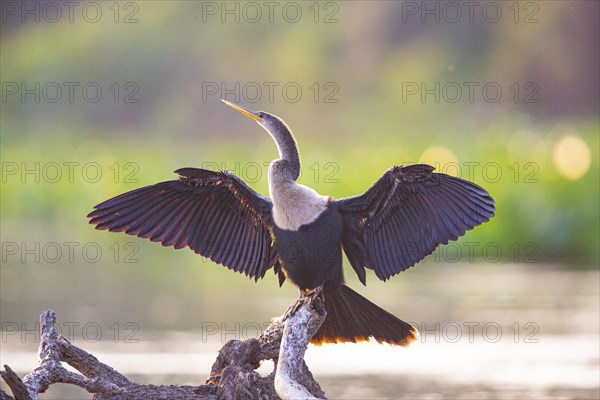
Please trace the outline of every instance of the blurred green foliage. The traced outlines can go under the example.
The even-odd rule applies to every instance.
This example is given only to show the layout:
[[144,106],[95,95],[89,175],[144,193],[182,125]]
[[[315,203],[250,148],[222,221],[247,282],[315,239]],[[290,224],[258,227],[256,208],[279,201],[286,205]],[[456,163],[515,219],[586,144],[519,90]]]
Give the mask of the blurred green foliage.
[[[455,160],[437,160],[442,172],[458,171],[450,161],[458,162],[461,175],[487,187],[498,202],[498,216],[489,224],[468,235],[470,239],[499,242],[506,251],[512,242],[539,244],[539,257],[547,261],[598,263],[598,93],[579,107],[558,107],[565,102],[552,96],[567,97],[582,85],[598,89],[597,71],[580,65],[581,58],[589,49],[578,41],[594,28],[585,3],[557,2],[542,4],[536,16],[538,23],[517,24],[508,16],[497,23],[426,24],[402,14],[406,9],[385,1],[372,7],[360,2],[340,3],[336,23],[315,23],[309,16],[294,26],[281,18],[255,23],[231,23],[220,15],[207,15],[201,4],[141,2],[135,16],[138,23],[116,24],[108,15],[93,25],[76,16],[74,22],[16,24],[4,26],[2,45],[2,82],[22,83],[77,82],[74,102],[67,101],[66,85],[60,102],[35,101],[31,95],[20,101],[19,95],[7,96],[2,105],[2,162],[17,163],[18,173],[2,177],[3,225],[50,224],[88,236],[90,231],[81,218],[92,205],[122,191],[174,177],[170,172],[180,166],[223,165],[256,181],[253,186],[266,194],[266,165],[277,154],[267,135],[220,104],[218,95],[203,94],[206,82],[228,85],[255,83],[266,89],[258,104],[244,104],[274,112],[288,121],[298,136],[305,167],[302,182],[337,197],[361,193],[392,165],[417,161],[429,146],[443,146],[455,154]],[[584,141],[592,155],[591,166],[581,178],[571,181],[560,174],[552,157],[557,142],[565,135],[575,135]],[[435,101],[435,95],[403,97],[407,82],[431,87],[458,83],[464,90],[462,102]],[[277,89],[271,105],[264,82],[297,83],[305,92],[298,103],[286,102]],[[135,82],[137,103],[115,102],[113,83]],[[522,88],[527,81],[538,84],[537,103],[515,102],[514,81]],[[486,102],[478,89],[487,82],[496,82],[504,91],[499,103]],[[80,89],[86,82],[97,82],[104,91],[98,104],[83,100]],[[326,81],[340,90],[333,97],[338,103],[324,103]],[[478,82],[473,103],[465,101],[467,89],[461,82]],[[92,169],[82,170],[90,162],[99,163],[103,176],[95,183]],[[63,162],[78,162],[72,184],[65,179],[69,168]],[[52,161],[61,165],[63,177],[53,181]],[[22,168],[34,168],[38,162],[40,174],[21,177]],[[366,9],[356,31],[350,28],[352,18]],[[310,85],[315,81],[322,87],[316,103]],[[134,173],[140,184],[123,183],[128,173]],[[377,17],[391,22],[409,19],[404,25],[377,23]],[[260,179],[255,179],[254,161],[260,165]],[[131,92],[120,87],[121,98]]]
[[[473,261],[463,253],[459,262],[550,263],[568,267],[598,268],[599,252],[598,8],[596,2],[539,2],[534,23],[524,23],[506,8],[500,21],[491,24],[476,13],[475,21],[438,22],[407,15],[402,2],[337,2],[333,9],[322,8],[317,23],[308,3],[302,3],[304,18],[293,24],[276,15],[273,23],[264,18],[255,23],[206,13],[205,2],[138,2],[134,24],[120,21],[116,24],[107,5],[102,20],[90,24],[76,13],[73,21],[22,23],[17,16],[2,25],[2,112],[0,118],[3,170],[1,200],[2,242],[99,242],[105,250],[113,243],[138,243],[141,265],[104,267],[99,264],[66,265],[60,271],[94,280],[100,289],[109,275],[111,291],[94,299],[110,303],[119,289],[140,293],[161,281],[174,286],[165,302],[185,309],[185,300],[174,300],[173,293],[186,292],[184,299],[210,291],[214,282],[227,282],[228,291],[247,293],[274,287],[274,280],[247,289],[245,280],[219,268],[197,268],[198,258],[187,251],[184,255],[138,239],[94,231],[84,218],[95,204],[128,190],[176,177],[171,171],[188,166],[232,169],[261,193],[267,194],[266,163],[278,156],[270,137],[257,126],[221,104],[221,97],[282,116],[295,132],[301,149],[304,171],[300,182],[339,198],[363,193],[390,166],[426,160],[443,172],[457,173],[487,188],[497,201],[497,216],[460,239],[460,252],[476,244]],[[54,82],[65,90],[59,102],[47,101],[51,91],[37,103],[32,96],[9,95],[7,84],[43,85]],[[3,291],[34,276],[41,280],[39,268],[13,260],[3,264]],[[86,83],[96,83],[103,91],[98,102],[85,101],[81,90]],[[220,88],[234,89],[236,85],[262,88],[262,96],[225,93]],[[303,90],[298,101],[287,101],[281,89],[290,82]],[[481,90],[489,82],[503,90],[500,100],[491,102]],[[556,148],[565,137],[575,137],[583,147],[566,147],[566,155]],[[435,88],[440,85],[437,95],[408,94],[408,89]],[[65,82],[77,82],[74,101],[68,101]],[[136,282],[137,288],[119,287],[114,271],[126,282]],[[476,83],[473,102],[468,100],[466,82]],[[323,23],[324,13],[336,9],[334,21]],[[451,261],[445,253],[426,262]],[[573,179],[566,177],[574,167],[582,171]],[[453,102],[456,86],[462,89],[461,99]],[[274,98],[268,97],[268,85],[275,85]],[[184,268],[166,268],[170,263],[182,263]],[[43,279],[63,279],[47,272]],[[208,94],[214,83],[220,92]],[[127,95],[138,102],[123,102]],[[225,2],[208,2],[223,8]],[[57,165],[62,176],[55,180]]]

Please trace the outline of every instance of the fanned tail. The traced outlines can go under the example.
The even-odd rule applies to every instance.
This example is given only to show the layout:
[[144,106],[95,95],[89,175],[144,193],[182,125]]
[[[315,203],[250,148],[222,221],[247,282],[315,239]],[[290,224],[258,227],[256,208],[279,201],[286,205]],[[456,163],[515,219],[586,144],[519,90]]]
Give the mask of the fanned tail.
[[380,343],[387,343],[393,345],[406,346],[416,339],[418,332],[414,327],[379,307],[343,284],[339,289],[325,293],[325,306],[327,313],[326,319],[310,341],[314,344],[352,342],[368,341],[371,337]]

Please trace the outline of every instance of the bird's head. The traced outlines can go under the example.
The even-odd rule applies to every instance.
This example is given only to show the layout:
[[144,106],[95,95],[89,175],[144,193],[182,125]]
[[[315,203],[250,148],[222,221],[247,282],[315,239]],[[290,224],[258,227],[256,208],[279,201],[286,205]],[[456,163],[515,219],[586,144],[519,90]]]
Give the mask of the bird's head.
[[250,118],[254,120],[276,139],[279,132],[291,132],[291,131],[285,122],[280,118],[276,116],[266,112],[262,111],[252,111],[243,107],[237,105],[226,100],[222,99],[224,103]]

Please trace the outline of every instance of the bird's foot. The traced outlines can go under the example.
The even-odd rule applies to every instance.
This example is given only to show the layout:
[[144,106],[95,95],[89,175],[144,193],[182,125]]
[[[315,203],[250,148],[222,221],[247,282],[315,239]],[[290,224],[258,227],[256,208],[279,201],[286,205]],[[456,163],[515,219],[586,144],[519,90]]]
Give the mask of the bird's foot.
[[308,300],[312,301],[316,298],[322,293],[323,287],[324,286],[319,286],[315,288],[303,290],[301,293],[301,300]]
[[293,303],[288,309],[283,316],[283,321],[287,320],[290,317],[307,301],[311,303],[321,295],[323,287],[319,286],[312,289],[305,289],[301,290],[300,298]]

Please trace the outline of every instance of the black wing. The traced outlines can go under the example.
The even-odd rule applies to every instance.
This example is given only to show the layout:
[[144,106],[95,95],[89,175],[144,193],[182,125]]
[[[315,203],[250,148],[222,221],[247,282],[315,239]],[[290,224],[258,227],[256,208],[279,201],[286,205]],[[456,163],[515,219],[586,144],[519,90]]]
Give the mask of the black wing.
[[276,253],[271,236],[272,219],[271,215],[272,205],[271,201],[255,192],[234,174],[227,172],[218,172],[192,168],[185,168],[174,171],[180,175],[180,180],[164,182],[134,190],[101,203],[88,216],[97,229],[121,232],[149,239],[177,249],[188,247],[213,261],[257,280],[263,277],[266,271],[275,264]]
[[363,285],[366,280],[365,268],[373,269],[380,280],[386,280],[412,266],[434,251],[437,246],[456,239],[467,231],[493,217],[495,209],[494,201],[486,190],[470,182],[440,173],[431,173],[435,169],[428,165],[421,164],[402,167],[392,167],[366,192],[360,196],[339,200],[339,208],[344,217],[343,248]]

